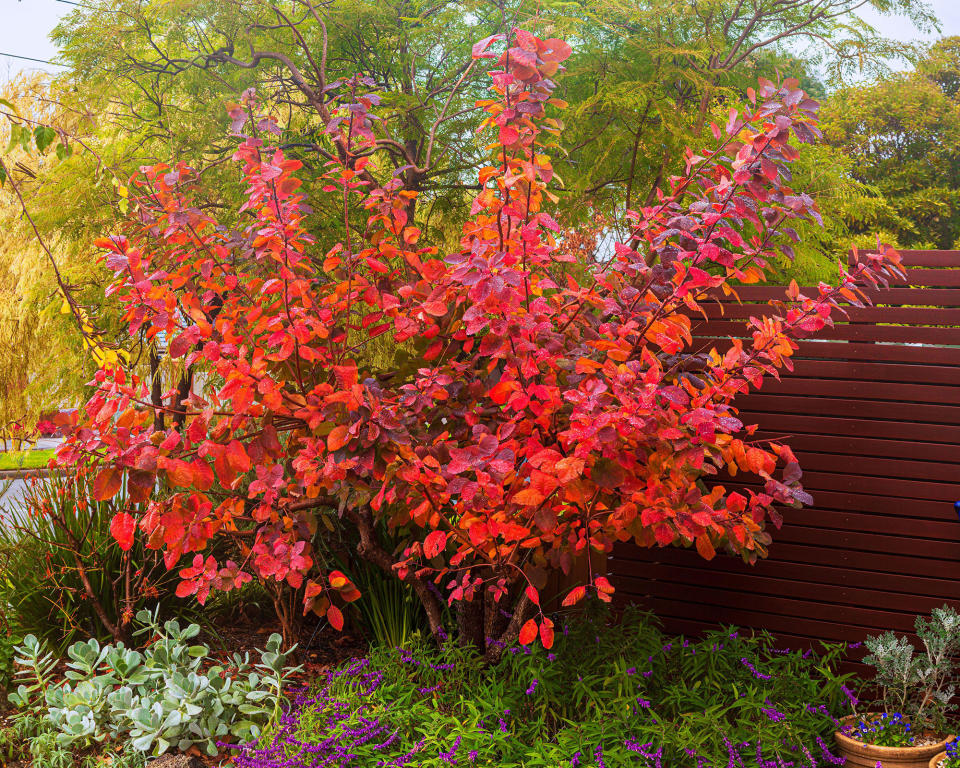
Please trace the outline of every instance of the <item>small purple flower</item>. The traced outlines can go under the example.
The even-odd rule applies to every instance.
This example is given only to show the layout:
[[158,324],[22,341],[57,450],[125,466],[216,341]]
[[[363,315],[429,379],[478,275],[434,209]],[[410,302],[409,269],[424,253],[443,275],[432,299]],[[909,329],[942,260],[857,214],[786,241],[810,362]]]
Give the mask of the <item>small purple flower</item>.
[[852,691],[845,685],[841,685],[841,690],[847,698],[851,705],[854,709],[859,703],[858,699]]
[[762,680],[771,680],[773,676],[759,672],[753,664],[746,658],[742,658],[741,662],[752,674],[754,678]]
[[535,691],[537,687],[538,683],[538,679],[533,679],[533,680],[525,692],[528,696],[532,695]]
[[602,745],[598,744],[594,751],[594,755],[596,759],[597,768],[606,768],[606,765],[604,761],[603,754]]
[[773,707],[770,706],[765,708],[761,708],[761,710],[771,722],[781,722],[786,719],[786,715]]

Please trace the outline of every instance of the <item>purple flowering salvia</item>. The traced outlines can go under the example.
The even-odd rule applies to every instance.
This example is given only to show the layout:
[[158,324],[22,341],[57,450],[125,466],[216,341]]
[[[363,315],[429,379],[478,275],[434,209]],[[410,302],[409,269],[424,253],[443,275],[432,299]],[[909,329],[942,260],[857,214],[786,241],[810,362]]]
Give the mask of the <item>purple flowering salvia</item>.
[[746,658],[742,658],[741,662],[747,669],[751,671],[752,675],[757,679],[764,680],[771,680],[773,676],[759,672],[753,664]]
[[594,755],[596,760],[597,768],[606,768],[606,765],[604,761],[602,745],[598,744],[594,751]]

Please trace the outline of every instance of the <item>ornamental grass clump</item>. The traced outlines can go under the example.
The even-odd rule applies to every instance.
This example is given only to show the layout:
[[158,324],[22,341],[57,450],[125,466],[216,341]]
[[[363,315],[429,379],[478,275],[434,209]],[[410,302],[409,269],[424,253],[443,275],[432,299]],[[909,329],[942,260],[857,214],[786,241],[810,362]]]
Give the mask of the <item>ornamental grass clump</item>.
[[828,766],[842,763],[828,748],[825,737],[838,726],[831,712],[841,704],[846,677],[834,672],[844,646],[825,646],[821,654],[777,649],[769,634],[745,637],[732,630],[715,631],[696,641],[664,636],[647,618],[634,613],[613,627],[599,615],[559,629],[555,648],[510,646],[499,665],[489,667],[478,652],[453,642],[418,642],[404,648],[380,648],[335,670],[313,688],[296,693],[289,709],[268,728],[263,738],[240,749],[233,762],[237,768],[275,768],[407,766],[438,768],[451,765],[496,768],[648,766],[654,768],[681,766]]
[[[872,685],[879,693],[861,712],[857,711],[857,699],[851,698],[857,722],[848,728],[848,735],[868,743],[886,746],[908,746],[920,737],[943,737],[955,731],[949,716],[957,707],[953,702],[957,678],[957,657],[960,652],[960,613],[947,605],[933,610],[929,618],[917,617],[914,629],[923,647],[919,651],[907,637],[889,631],[864,641],[869,652],[863,661],[876,669]],[[879,718],[868,715],[870,711],[881,712]]]

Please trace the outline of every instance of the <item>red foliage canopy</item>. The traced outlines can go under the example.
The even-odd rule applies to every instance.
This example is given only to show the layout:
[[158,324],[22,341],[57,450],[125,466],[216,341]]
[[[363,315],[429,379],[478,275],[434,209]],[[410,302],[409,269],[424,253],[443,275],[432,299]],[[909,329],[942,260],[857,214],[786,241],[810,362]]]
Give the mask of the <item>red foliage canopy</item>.
[[[552,624],[535,608],[546,569],[569,570],[577,554],[632,539],[643,546],[694,545],[706,559],[724,546],[751,560],[767,551],[766,520],[780,524],[773,504],[803,504],[799,468],[788,446],[753,441],[731,401],[789,364],[799,338],[828,325],[832,308],[863,299],[855,283],[897,270],[896,254],[871,255],[833,286],[804,297],[795,287],[771,317],[749,320],[750,343],[734,338],[722,350],[693,350],[692,326],[709,294],[763,279],[765,263],[791,219],[818,217],[813,199],[787,185],[795,143],[815,140],[817,105],[790,79],[779,85],[762,80],[749,108],[731,113],[725,129],[712,126],[718,147],[686,158],[686,170],[651,207],[632,214],[633,239],[601,261],[565,250],[558,223],[545,211],[554,174],[546,149],[563,126],[550,112],[566,105],[552,94],[569,46],[517,29],[500,57],[488,52],[496,37],[475,45],[474,59],[496,58],[491,98],[480,102],[490,154],[458,248],[452,254],[420,242],[421,232],[407,214],[410,193],[374,165],[374,96],[357,80],[340,83],[338,116],[325,128],[332,148],[322,192],[344,212],[337,241],[319,243],[305,228],[306,205],[296,174],[302,164],[255,137],[245,137],[233,157],[248,184],[242,231],[225,228],[192,201],[198,175],[186,165],[149,167],[131,183],[140,191],[139,222],[130,235],[102,240],[131,333],[143,332],[204,379],[183,401],[170,392],[160,408],[150,402],[148,383],[120,368],[97,373],[96,391],[61,455],[67,462],[92,457],[102,465],[96,492],[110,497],[124,471],[137,498],[147,501],[160,475],[173,491],[148,503],[136,524],[174,568],[185,553],[200,553],[215,537],[232,536],[242,542],[242,565],[197,556],[182,572],[184,593],[233,588],[252,574],[304,587],[307,606],[341,624],[335,602],[360,596],[344,574],[319,572],[309,542],[329,509],[359,531],[361,553],[409,582],[428,603],[433,579],[452,601],[516,597],[512,636],[552,643]],[[758,475],[766,482],[761,493],[700,482],[722,470]],[[412,534],[398,557],[381,547],[376,528],[381,520]],[[613,587],[602,576],[572,590],[564,603],[576,603],[590,588],[608,600]],[[255,118],[257,135],[280,133],[273,119]],[[122,543],[133,535],[126,517],[114,526]],[[238,132],[255,106],[233,112]],[[175,416],[169,426],[156,423],[157,410]],[[365,227],[356,227],[358,206],[366,211]]]

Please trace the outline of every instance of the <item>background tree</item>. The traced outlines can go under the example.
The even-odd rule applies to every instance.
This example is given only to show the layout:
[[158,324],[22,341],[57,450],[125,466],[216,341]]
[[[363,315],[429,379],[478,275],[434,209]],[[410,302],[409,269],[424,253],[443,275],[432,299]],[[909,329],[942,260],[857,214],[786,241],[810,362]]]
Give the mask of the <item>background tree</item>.
[[893,75],[866,88],[845,88],[830,97],[825,104],[823,129],[827,142],[851,160],[851,177],[878,190],[880,196],[875,205],[846,213],[844,217],[858,244],[869,244],[881,237],[901,247],[955,249],[960,238],[960,97],[957,90],[957,73],[960,69],[960,37],[938,41],[912,71]]
[[[591,0],[579,4],[509,0],[335,0],[142,2],[138,0],[105,0],[76,7],[55,32],[67,70],[33,96],[38,110],[57,113],[56,125],[79,151],[57,162],[27,160],[21,185],[36,224],[80,293],[103,280],[92,259],[91,242],[126,205],[126,180],[140,168],[176,156],[204,173],[200,204],[227,217],[240,203],[229,159],[227,106],[250,86],[279,107],[286,153],[302,162],[305,191],[314,193],[325,164],[328,85],[359,73],[381,93],[374,126],[379,184],[400,168],[405,186],[419,195],[407,201],[419,227],[435,241],[455,247],[483,151],[474,134],[475,102],[484,88],[482,69],[470,64],[470,41],[501,31],[518,20],[550,35],[568,36],[576,45],[559,95],[578,106],[568,114],[566,156],[556,152],[557,219],[570,232],[602,221],[601,250],[626,233],[625,210],[649,201],[654,189],[682,168],[684,147],[699,142],[709,121],[723,122],[728,104],[741,99],[758,74],[775,78],[777,70],[793,73],[815,94],[846,77],[862,62],[871,67],[910,50],[882,39],[852,15],[856,4],[846,0],[783,3],[770,0],[660,0],[640,6],[615,0]],[[825,231],[803,230],[795,261],[779,264],[780,276],[812,279],[834,274],[834,251],[846,251],[850,219],[877,208],[877,189],[852,177],[844,154],[820,148],[796,165],[797,183],[820,194]],[[37,366],[22,359],[6,373],[11,382],[36,381],[35,393],[50,393],[45,405],[73,404],[89,373],[79,358],[43,344],[58,338],[82,351],[80,336],[68,341],[71,315],[59,319],[53,294],[31,277],[31,289],[51,300],[13,302],[20,327],[58,326],[58,333],[41,333],[32,349]],[[96,306],[80,298],[105,344],[127,348],[141,373],[157,382],[155,396],[170,386],[188,387],[191,373],[167,354],[164,339],[130,338],[116,322],[116,307],[101,297]],[[924,3],[874,1],[873,8],[906,16],[924,28],[934,22]],[[321,201],[309,215],[312,232],[338,227],[339,211]],[[9,317],[4,332],[12,339],[25,332]],[[12,208],[10,225],[30,229]]]

